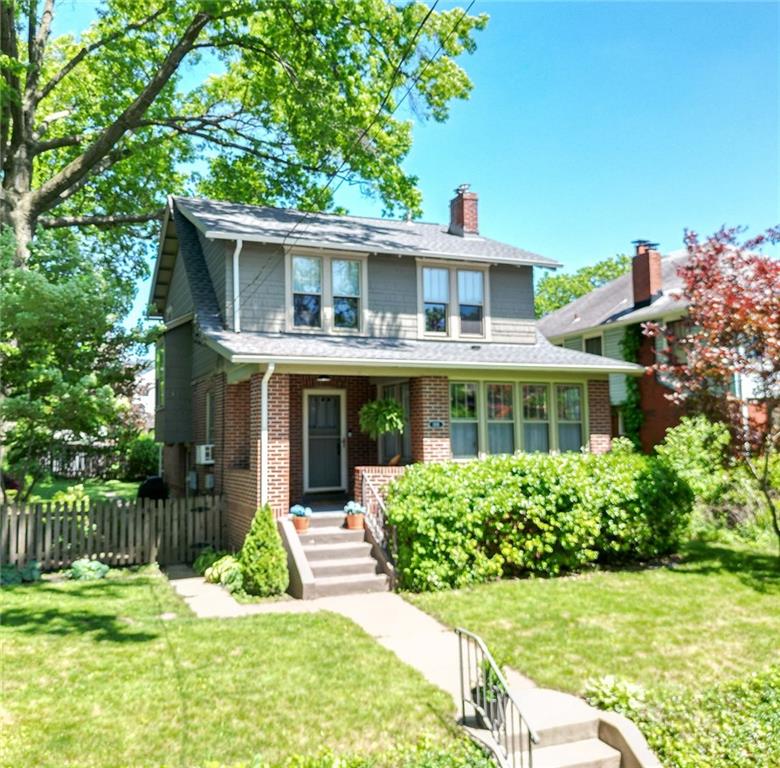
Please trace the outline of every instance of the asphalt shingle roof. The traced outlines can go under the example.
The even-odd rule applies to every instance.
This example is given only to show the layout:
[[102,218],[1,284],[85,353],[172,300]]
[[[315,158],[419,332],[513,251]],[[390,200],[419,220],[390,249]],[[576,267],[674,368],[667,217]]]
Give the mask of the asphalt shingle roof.
[[674,251],[661,259],[663,294],[649,305],[637,309],[633,309],[633,289],[631,272],[627,273],[542,318],[536,326],[546,337],[554,339],[587,331],[600,326],[616,323],[638,323],[654,319],[687,306],[687,302],[679,297],[683,284],[676,270],[688,260],[687,251]]
[[445,226],[441,224],[316,213],[306,213],[290,209],[238,204],[197,198],[173,197],[175,206],[210,238],[225,239],[243,238],[266,242],[315,247],[328,247],[378,253],[404,254],[434,258],[452,258],[485,262],[519,264],[553,268],[561,265],[557,261],[508,244],[480,236],[461,236],[450,234]]

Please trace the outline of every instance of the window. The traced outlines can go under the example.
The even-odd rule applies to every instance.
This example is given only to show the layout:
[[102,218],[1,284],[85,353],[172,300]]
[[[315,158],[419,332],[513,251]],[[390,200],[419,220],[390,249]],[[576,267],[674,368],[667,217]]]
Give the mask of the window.
[[163,408],[165,405],[165,357],[164,338],[158,342],[156,349],[155,362],[155,378],[156,400],[156,408]]
[[556,385],[557,400],[558,446],[560,451],[580,451],[582,447],[582,389],[580,385],[567,385]]
[[602,356],[602,336],[593,336],[595,337],[586,338],[584,344],[585,348],[584,350],[586,353]]
[[550,447],[549,434],[549,421],[548,388],[545,384],[522,385],[523,429],[523,445],[525,452],[548,452]]
[[293,312],[293,323],[295,327],[312,328],[321,328],[322,291],[322,260],[317,257],[293,256],[292,261]]
[[426,333],[447,333],[448,328],[447,319],[449,311],[449,269],[424,267],[423,272],[424,325]]
[[[689,320],[685,319],[673,321],[667,323],[667,331],[673,338],[669,346],[669,357],[668,362],[673,365],[686,365],[688,361],[687,349],[684,343],[680,343],[680,340],[685,338],[688,334],[690,330]],[[661,361],[666,363],[666,360]]]
[[451,446],[453,457],[458,458],[475,458],[478,453],[478,428],[477,383],[453,383],[450,386]]
[[206,444],[213,444],[215,439],[214,416],[214,394],[210,390],[206,395],[206,429],[205,440]]
[[333,307],[333,328],[359,330],[360,306],[360,262],[354,260],[333,259],[331,263]]
[[384,434],[381,439],[382,459],[388,461],[399,454],[403,462],[411,461],[411,426],[409,418],[410,410],[410,394],[408,381],[402,383],[383,386],[381,390],[383,399],[393,399],[402,405],[404,413],[404,429],[402,433],[396,431]]
[[514,428],[513,385],[509,383],[488,383],[486,388],[487,396],[487,424],[488,452],[492,454],[509,454],[514,453]]
[[460,324],[460,332],[464,335],[483,335],[484,275],[482,271],[464,270],[458,270],[457,276],[458,280],[458,293]]

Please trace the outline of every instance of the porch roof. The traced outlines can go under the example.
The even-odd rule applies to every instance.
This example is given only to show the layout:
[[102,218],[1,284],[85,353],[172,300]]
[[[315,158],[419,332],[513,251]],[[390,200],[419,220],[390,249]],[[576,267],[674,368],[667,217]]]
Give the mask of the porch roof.
[[355,366],[374,368],[432,368],[521,370],[642,374],[645,368],[634,364],[554,346],[538,333],[534,344],[424,340],[412,339],[314,335],[289,333],[240,333],[214,328],[202,331],[204,341],[233,363],[267,363],[272,362],[302,365]]

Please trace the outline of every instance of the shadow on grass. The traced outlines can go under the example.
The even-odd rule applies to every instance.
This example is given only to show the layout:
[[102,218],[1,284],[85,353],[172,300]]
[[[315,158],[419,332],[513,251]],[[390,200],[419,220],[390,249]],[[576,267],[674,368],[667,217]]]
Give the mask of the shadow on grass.
[[703,541],[692,541],[685,549],[682,561],[674,566],[674,570],[692,575],[706,575],[729,573],[734,574],[742,583],[758,592],[771,594],[780,593],[780,558],[775,554],[745,550]]
[[40,609],[11,608],[3,611],[3,626],[7,629],[12,629],[22,633],[31,635],[48,634],[60,636],[77,635],[89,635],[93,640],[121,643],[147,642],[156,639],[158,634],[149,632],[132,630],[130,626],[114,614],[91,611]]

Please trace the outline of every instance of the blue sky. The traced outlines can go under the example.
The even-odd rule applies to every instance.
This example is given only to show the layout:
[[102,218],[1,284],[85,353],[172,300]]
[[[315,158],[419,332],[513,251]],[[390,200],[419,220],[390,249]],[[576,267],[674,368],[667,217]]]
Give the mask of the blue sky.
[[[473,10],[492,16],[487,29],[478,35],[478,51],[461,61],[476,85],[469,101],[455,104],[447,124],[418,124],[406,169],[420,177],[425,220],[446,221],[452,190],[467,181],[480,196],[480,227],[482,234],[555,258],[570,270],[619,252],[630,252],[632,239],[645,238],[660,242],[662,251],[680,248],[685,227],[707,234],[723,224],[741,224],[756,230],[780,222],[780,176],[778,98],[780,75],[780,3],[709,2],[476,2]],[[355,214],[380,215],[381,205],[344,186],[337,200]],[[93,6],[65,1],[60,13],[80,22]],[[143,284],[132,317],[140,316],[149,291]]]

